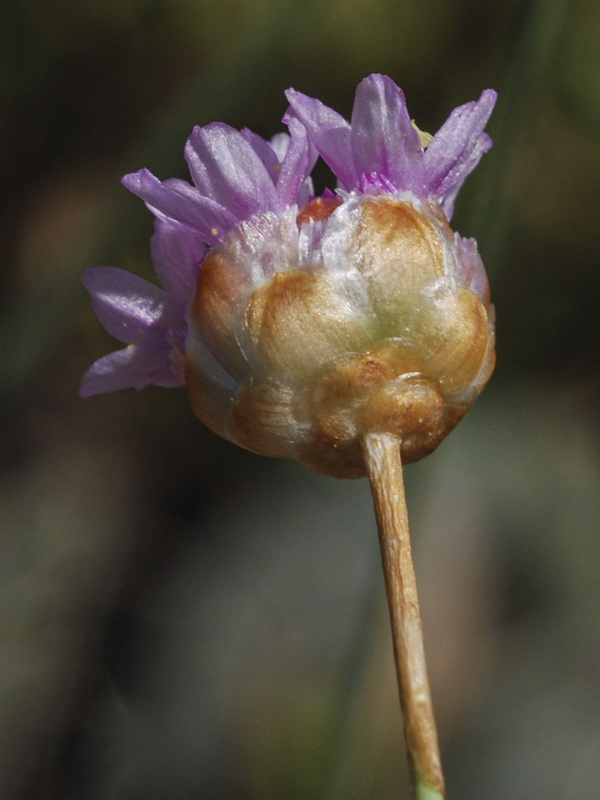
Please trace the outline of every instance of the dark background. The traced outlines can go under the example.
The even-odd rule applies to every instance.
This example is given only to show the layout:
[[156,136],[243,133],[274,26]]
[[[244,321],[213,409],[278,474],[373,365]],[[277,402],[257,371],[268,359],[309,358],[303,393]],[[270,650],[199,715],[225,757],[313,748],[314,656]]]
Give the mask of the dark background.
[[122,174],[147,166],[160,177],[185,176],[182,147],[193,125],[220,120],[270,136],[281,129],[285,88],[292,85],[349,115],[356,83],[369,72],[387,72],[406,91],[410,112],[423,130],[435,131],[453,107],[493,86],[501,94],[490,128],[495,144],[461,194],[453,224],[462,234],[476,237],[490,274],[498,321],[498,370],[470,415],[432,457],[406,471],[431,677],[450,796],[462,800],[597,800],[600,780],[599,351],[600,72],[597,55],[600,8],[596,0],[253,0],[5,0],[0,8],[1,471],[0,518],[0,797],[7,800],[385,800],[409,796],[374,522],[366,483],[315,477],[296,464],[266,460],[219,440],[194,419],[182,390],[145,389],[81,400],[76,392],[89,363],[117,346],[94,319],[79,277],[86,266],[112,263],[150,277],[151,216],[118,182]]

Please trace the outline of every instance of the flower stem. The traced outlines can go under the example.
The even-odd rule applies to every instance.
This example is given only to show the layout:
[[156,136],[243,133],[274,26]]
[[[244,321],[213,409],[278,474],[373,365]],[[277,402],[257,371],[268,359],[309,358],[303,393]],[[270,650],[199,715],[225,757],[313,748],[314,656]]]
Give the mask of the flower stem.
[[372,433],[365,436],[362,443],[363,455],[371,487],[377,520],[392,632],[396,670],[403,716],[408,757],[412,772],[413,789],[416,800],[443,800],[445,793],[437,736],[425,663],[421,618],[411,548],[409,527],[402,472],[400,441],[397,437],[383,433]]

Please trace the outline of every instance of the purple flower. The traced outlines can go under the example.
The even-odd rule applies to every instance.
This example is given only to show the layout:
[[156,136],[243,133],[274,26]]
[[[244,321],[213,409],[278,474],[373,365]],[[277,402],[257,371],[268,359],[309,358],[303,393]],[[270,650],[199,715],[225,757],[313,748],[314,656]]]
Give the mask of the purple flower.
[[280,134],[270,143],[248,130],[239,131],[220,123],[195,128],[186,145],[185,154],[195,186],[176,179],[161,182],[146,169],[123,177],[124,185],[143,199],[156,216],[155,233],[150,246],[156,273],[164,288],[160,288],[126,271],[111,267],[91,268],[84,274],[83,283],[91,294],[93,308],[99,320],[108,332],[129,346],[96,361],[84,376],[80,392],[84,396],[131,387],[139,389],[151,384],[167,387],[184,386],[183,362],[187,326],[185,315],[207,247],[219,243],[233,226],[254,214],[266,211],[281,213],[289,206],[306,203],[313,191],[309,175],[317,156],[316,151],[309,145],[304,128],[297,119],[289,119],[290,135]]
[[[387,77],[373,74],[359,84],[350,123],[317,100],[290,89],[290,107],[283,119],[290,131],[268,142],[253,133],[218,123],[194,129],[184,151],[193,182],[158,179],[145,169],[124,177],[123,184],[143,199],[157,219],[151,255],[162,289],[114,267],[89,270],[84,279],[101,324],[128,347],[98,360],[83,378],[83,395],[129,387],[186,385],[193,412],[215,432],[256,452],[297,459],[316,471],[340,477],[364,474],[361,441],[370,431],[388,431],[401,440],[403,461],[417,460],[432,451],[466,412],[490,376],[494,363],[494,318],[487,279],[475,242],[453,233],[448,223],[459,188],[492,144],[484,130],[497,96],[487,89],[478,100],[456,108],[434,137],[421,133],[411,121],[402,91]],[[310,173],[319,154],[333,171],[338,188],[315,198]]]
[[246,129],[238,131],[225,124],[217,123],[195,128],[185,147],[185,157],[195,186],[176,179],[161,182],[146,169],[123,177],[123,185],[142,198],[153,212],[168,217],[193,230],[209,247],[220,243],[234,225],[258,213],[265,212],[282,213],[287,207],[307,202],[312,190],[309,176],[317,157],[316,151],[310,146],[304,127],[298,120],[292,118],[288,120],[290,135],[279,135],[272,144]]
[[451,216],[456,195],[466,177],[475,169],[481,157],[492,145],[491,139],[484,131],[496,101],[496,92],[489,89],[483,92],[479,100],[456,108],[425,149],[418,131],[408,113],[403,92],[390,78],[382,75],[371,75],[363,80],[357,88],[351,122],[317,100],[290,89],[286,94],[294,113],[304,124],[313,145],[335,174],[341,189],[375,195],[411,191],[420,199],[433,199],[441,205],[447,217]]
[[206,247],[195,233],[172,220],[158,217],[155,223],[155,231],[151,243],[152,258],[156,272],[164,288],[159,287],[127,271],[113,267],[98,267],[87,270],[83,277],[83,283],[90,293],[94,310],[100,322],[109,333],[129,346],[97,360],[83,378],[80,393],[85,396],[131,387],[141,389],[151,384],[167,387],[184,386],[183,365],[184,342],[186,333],[185,311],[194,287]]

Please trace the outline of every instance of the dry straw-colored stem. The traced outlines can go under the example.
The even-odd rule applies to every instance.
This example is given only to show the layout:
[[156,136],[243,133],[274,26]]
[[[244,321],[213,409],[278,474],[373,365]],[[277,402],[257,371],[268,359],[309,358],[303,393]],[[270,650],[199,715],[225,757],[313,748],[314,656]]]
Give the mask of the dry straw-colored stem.
[[395,661],[409,761],[412,771],[414,793],[417,800],[440,800],[445,797],[444,784],[424,654],[421,617],[411,550],[409,526],[405,497],[399,439],[387,433],[365,435],[363,442],[363,453],[375,506],[393,639]]

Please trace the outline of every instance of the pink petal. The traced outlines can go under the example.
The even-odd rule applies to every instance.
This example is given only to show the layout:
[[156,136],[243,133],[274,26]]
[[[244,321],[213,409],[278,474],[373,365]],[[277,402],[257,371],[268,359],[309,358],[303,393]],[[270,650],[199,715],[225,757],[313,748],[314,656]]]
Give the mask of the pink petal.
[[351,131],[349,123],[339,114],[326,106],[318,100],[307,96],[295,90],[291,89],[286,92],[286,96],[294,113],[306,128],[310,140],[320,155],[330,167],[344,188],[349,190],[355,187],[356,179],[352,160],[351,145]]
[[182,180],[172,179],[162,182],[145,168],[135,173],[124,176],[122,183],[132,192],[143,199],[152,210],[157,210],[163,214],[199,232],[204,242],[210,245],[218,243],[237,221],[237,217],[228,210],[210,198],[202,196],[199,191]]
[[367,173],[378,173],[390,180],[397,189],[420,189],[422,184],[423,156],[419,136],[412,124],[407,109],[404,95],[397,85],[388,77],[375,74],[364,79],[357,87],[351,122],[352,134],[351,140],[355,171],[357,176]]
[[[254,150],[257,155],[264,165],[272,180],[274,185],[276,182],[279,171],[280,159],[277,153],[272,146],[272,143],[267,141],[257,134],[246,128],[243,128],[241,133],[248,143]],[[288,138],[285,133],[279,135]]]
[[[277,159],[276,164],[280,165],[284,158],[289,146],[291,138],[289,133],[281,132],[276,134],[270,139],[269,144]],[[289,120],[287,119],[287,115],[284,115],[283,120],[284,123],[288,124]]]
[[119,268],[109,267],[95,267],[87,270],[82,277],[83,284],[91,294],[92,306],[100,322],[109,333],[120,341],[130,344],[138,344],[147,343],[149,338],[159,341],[164,339],[168,330],[182,328],[182,317],[178,317],[168,300],[168,296],[164,290],[133,274]]
[[193,233],[190,229],[168,218],[158,217],[155,221],[155,232],[151,240],[151,250],[152,260],[158,277],[162,284],[169,293],[184,304],[188,303],[194,291],[201,263],[206,251],[205,247],[198,235]]
[[479,100],[455,108],[449,117],[436,134],[425,152],[426,191],[442,197],[463,181],[475,168],[481,157],[492,145],[491,139],[483,131],[493,110],[498,94],[493,90],[488,89],[482,92]]
[[313,168],[318,155],[316,151],[310,144],[304,127],[300,121],[294,118],[289,118],[288,123],[291,136],[285,155],[282,161],[276,186],[277,193],[283,203],[287,205],[295,205],[298,201],[298,197],[302,187]]
[[84,397],[128,388],[141,389],[153,384],[165,387],[173,387],[185,385],[183,379],[173,371],[167,351],[153,350],[131,346],[124,349],[116,351],[96,361],[88,370],[83,378],[80,389],[80,395]]
[[234,214],[237,219],[241,220],[261,211],[278,210],[279,206],[272,179],[265,165],[252,146],[240,132],[223,123],[213,123],[202,128],[196,126],[186,145],[185,155],[195,184],[203,196],[211,198]]

